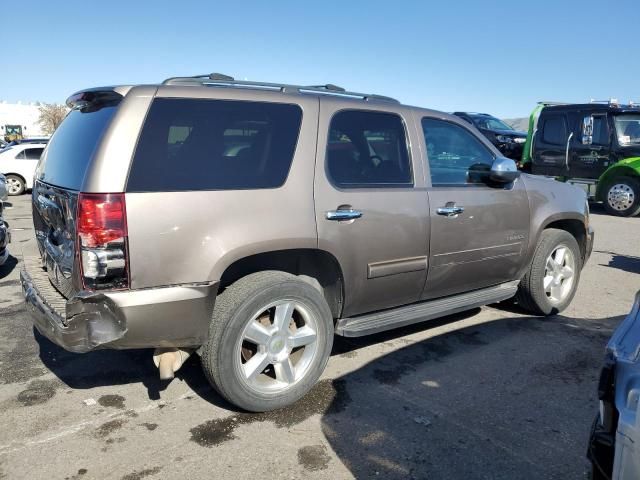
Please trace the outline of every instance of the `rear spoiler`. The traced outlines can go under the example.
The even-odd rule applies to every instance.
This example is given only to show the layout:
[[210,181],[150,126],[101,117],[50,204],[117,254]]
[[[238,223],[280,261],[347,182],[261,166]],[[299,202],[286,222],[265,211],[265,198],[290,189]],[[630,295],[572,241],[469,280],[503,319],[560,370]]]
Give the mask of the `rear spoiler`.
[[66,99],[66,106],[73,110],[78,110],[88,108],[102,107],[108,105],[114,105],[120,102],[124,96],[132,88],[129,86],[117,86],[113,87],[100,87],[83,90],[75,93]]

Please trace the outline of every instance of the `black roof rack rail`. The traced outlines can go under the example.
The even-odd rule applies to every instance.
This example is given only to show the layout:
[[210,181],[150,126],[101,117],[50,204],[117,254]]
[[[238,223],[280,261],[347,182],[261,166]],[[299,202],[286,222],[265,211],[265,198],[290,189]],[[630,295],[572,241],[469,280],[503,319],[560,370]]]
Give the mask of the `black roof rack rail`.
[[288,93],[292,92],[301,93],[316,93],[330,95],[336,95],[362,99],[366,101],[380,101],[396,103],[400,103],[398,100],[391,97],[373,94],[367,94],[347,91],[343,88],[333,84],[303,86],[264,82],[237,80],[230,76],[219,73],[211,73],[211,74],[177,77],[172,77],[163,81],[161,85],[185,85],[194,84],[210,86],[263,89],[279,91],[283,93]]

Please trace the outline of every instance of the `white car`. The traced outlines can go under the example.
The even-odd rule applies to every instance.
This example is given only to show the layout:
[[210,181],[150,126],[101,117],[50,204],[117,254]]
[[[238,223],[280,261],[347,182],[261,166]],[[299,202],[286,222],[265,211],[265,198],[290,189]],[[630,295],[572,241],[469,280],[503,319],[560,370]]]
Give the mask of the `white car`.
[[6,178],[6,182],[9,195],[21,195],[28,189],[32,188],[34,173],[40,157],[46,145],[45,143],[26,143],[13,146],[0,152],[0,173],[4,174]]

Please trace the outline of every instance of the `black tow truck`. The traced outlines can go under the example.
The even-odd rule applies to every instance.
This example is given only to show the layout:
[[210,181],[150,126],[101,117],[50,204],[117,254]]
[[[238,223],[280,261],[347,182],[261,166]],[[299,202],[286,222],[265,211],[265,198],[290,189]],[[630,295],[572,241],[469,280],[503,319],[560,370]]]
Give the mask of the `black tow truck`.
[[550,176],[581,186],[593,201],[602,201],[609,214],[620,216],[633,216],[640,213],[640,104],[631,102],[625,105],[614,100],[577,104],[568,104],[548,102],[539,102],[530,117],[529,129],[521,160],[521,168],[534,174]]

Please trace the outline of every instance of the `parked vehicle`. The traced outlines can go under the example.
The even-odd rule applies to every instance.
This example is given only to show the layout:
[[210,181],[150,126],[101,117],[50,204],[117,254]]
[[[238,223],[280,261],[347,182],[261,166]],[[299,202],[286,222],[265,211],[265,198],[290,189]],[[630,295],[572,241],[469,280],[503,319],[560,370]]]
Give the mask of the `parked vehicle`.
[[27,138],[19,140],[15,140],[8,143],[5,143],[3,147],[1,148],[5,148],[23,144],[32,143],[44,144],[48,143],[49,139],[48,137],[34,137],[32,138]]
[[8,245],[10,242],[10,234],[8,224],[4,220],[3,216],[4,206],[4,201],[6,201],[8,197],[8,190],[6,184],[6,178],[0,173],[0,267],[4,264],[8,258],[9,254]]
[[26,257],[21,282],[37,330],[69,351],[84,352],[97,348],[155,348],[161,378],[171,378],[191,351],[197,351],[208,379],[226,400],[249,411],[265,411],[289,405],[308,392],[325,368],[335,335],[361,336],[516,297],[523,307],[543,316],[561,311],[571,302],[594,241],[585,194],[581,189],[540,177],[520,175],[514,161],[505,158],[478,132],[457,116],[403,105],[388,97],[350,92],[332,85],[310,87],[242,81],[214,75],[170,78],[159,85],[96,88],[75,93],[66,103],[72,110],[54,134],[38,165],[33,194],[34,227],[42,259]]
[[485,113],[461,112],[454,112],[454,115],[458,116],[476,127],[505,157],[520,161],[522,155],[523,147],[527,136],[526,132],[517,131],[512,127],[501,120],[495,117]]
[[573,104],[555,104],[542,101],[531,115],[528,140],[521,162],[534,174],[560,177],[568,182],[581,186],[588,194],[591,200],[603,202],[608,213],[619,216],[634,216],[640,212],[640,104],[622,105],[613,100],[605,103]]
[[21,143],[21,144],[10,147],[0,152],[0,173],[3,173],[6,177],[8,189],[8,194],[13,196],[23,194],[27,189],[31,189],[33,185],[33,177],[37,163],[46,146],[44,143]]
[[617,329],[606,347],[606,360],[602,370],[598,387],[598,393],[600,401],[600,409],[593,426],[589,444],[588,456],[593,466],[593,479],[634,480],[640,478],[640,292],[638,292],[631,312]]

